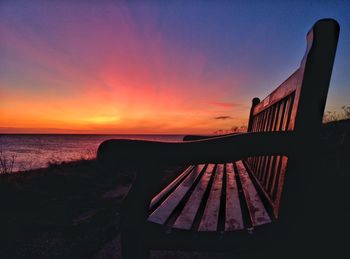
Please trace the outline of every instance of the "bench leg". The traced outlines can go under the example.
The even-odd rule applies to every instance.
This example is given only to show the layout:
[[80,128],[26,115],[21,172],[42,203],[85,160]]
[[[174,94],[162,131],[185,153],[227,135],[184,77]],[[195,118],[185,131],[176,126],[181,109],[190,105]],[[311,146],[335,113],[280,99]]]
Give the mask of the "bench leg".
[[142,236],[144,236],[139,232],[143,232],[141,231],[136,231],[129,229],[124,229],[121,234],[121,249],[122,259],[146,259],[150,258],[150,253],[149,248],[146,243],[146,242]]

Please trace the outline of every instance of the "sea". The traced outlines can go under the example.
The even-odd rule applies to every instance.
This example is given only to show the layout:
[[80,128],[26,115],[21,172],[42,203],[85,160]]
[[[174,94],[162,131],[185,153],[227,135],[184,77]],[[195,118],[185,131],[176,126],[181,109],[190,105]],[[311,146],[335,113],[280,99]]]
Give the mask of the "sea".
[[6,166],[8,171],[12,172],[27,171],[27,170],[47,167],[51,163],[57,163],[85,159],[92,159],[96,157],[97,148],[104,140],[113,139],[136,139],[162,141],[173,142],[182,141],[184,135],[137,135],[133,134],[129,135],[124,134],[112,135],[92,135],[84,134],[80,135],[60,134],[0,134],[0,167]]

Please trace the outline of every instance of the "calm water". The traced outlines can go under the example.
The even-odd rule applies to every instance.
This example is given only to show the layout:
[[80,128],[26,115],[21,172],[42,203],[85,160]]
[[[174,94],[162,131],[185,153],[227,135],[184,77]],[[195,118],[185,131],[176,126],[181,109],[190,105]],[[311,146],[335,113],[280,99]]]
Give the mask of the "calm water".
[[105,140],[113,138],[124,138],[140,139],[164,141],[168,141],[172,142],[177,141],[182,141],[183,135],[33,135],[21,134],[19,135],[3,134],[0,137],[0,160],[6,158],[10,161],[14,157],[14,162],[13,171],[19,171],[42,167],[46,167],[49,162],[57,162],[78,160],[84,158],[86,159],[95,157],[99,144]]

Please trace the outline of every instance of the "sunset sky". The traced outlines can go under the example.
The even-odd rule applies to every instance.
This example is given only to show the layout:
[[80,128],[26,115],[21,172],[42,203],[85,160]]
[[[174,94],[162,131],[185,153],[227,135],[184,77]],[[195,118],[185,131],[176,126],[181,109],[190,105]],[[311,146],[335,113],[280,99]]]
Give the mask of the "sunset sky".
[[212,133],[219,129],[229,130],[232,126],[246,125],[251,101],[254,96],[263,98],[290,75],[299,65],[306,48],[305,35],[317,19],[331,17],[339,22],[341,29],[338,47],[327,103],[326,110],[340,110],[341,106],[350,104],[350,1],[290,1],[282,4],[275,1],[172,1],[14,1],[0,1],[0,133],[181,133]]

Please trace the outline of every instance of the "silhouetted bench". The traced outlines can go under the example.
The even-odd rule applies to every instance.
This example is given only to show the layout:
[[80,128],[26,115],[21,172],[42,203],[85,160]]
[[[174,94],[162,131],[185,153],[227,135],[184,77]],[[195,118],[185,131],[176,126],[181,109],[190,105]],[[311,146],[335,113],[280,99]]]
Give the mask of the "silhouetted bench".
[[[339,31],[338,23],[331,19],[325,19],[317,22],[307,35],[307,50],[298,69],[269,95],[261,101],[257,98],[253,99],[249,118],[248,133],[223,136],[179,143],[169,143],[131,140],[108,140],[99,147],[98,158],[109,166],[121,160],[135,170],[137,174],[134,184],[127,198],[122,225],[122,246],[123,258],[149,257],[149,249],[208,250],[222,250],[237,251],[275,245],[286,236],[292,240],[293,234],[298,236],[298,230],[312,228],[312,199],[318,198],[310,189],[310,183],[317,178],[317,154],[319,147],[319,133],[335,54]],[[184,171],[158,194],[154,195],[159,180],[162,175],[162,165],[170,163],[187,165]],[[303,235],[308,235],[306,230]]]

